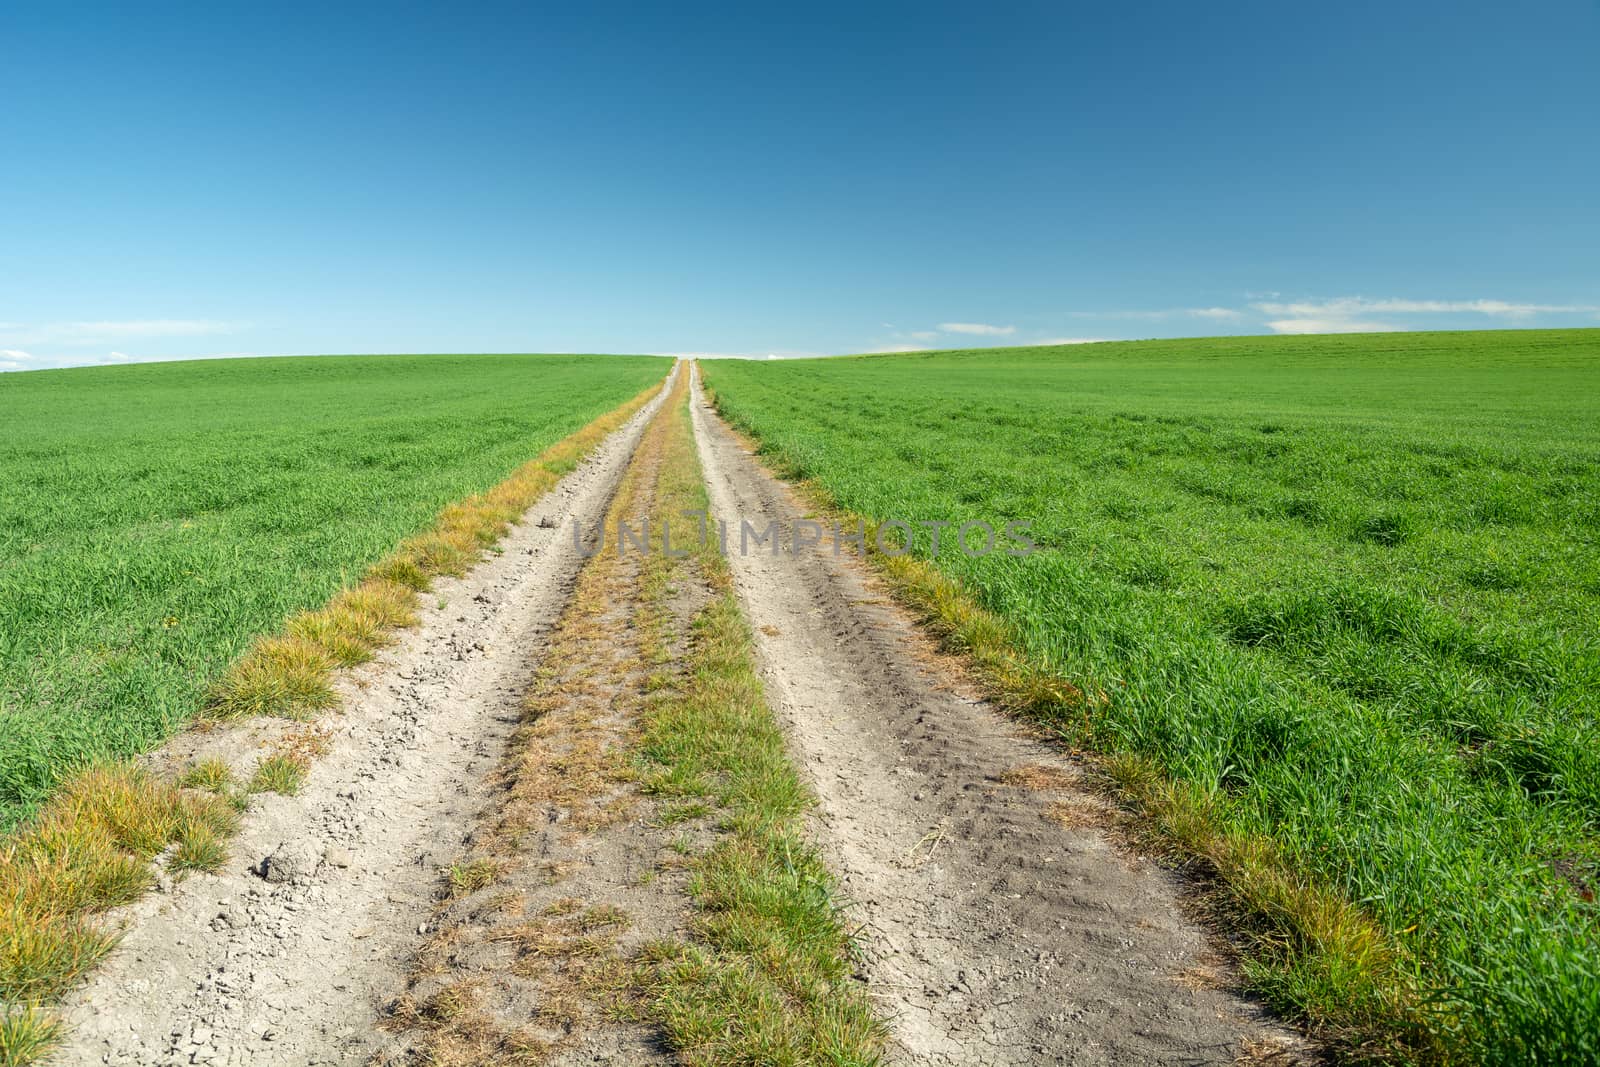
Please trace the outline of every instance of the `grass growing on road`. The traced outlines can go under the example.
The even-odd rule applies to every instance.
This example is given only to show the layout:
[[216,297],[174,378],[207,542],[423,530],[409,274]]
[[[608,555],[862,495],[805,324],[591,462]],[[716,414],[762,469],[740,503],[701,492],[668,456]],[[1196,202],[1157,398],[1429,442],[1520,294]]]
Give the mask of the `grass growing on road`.
[[[0,604],[0,830],[18,823],[74,766],[147,750],[191,719],[210,687],[259,634],[279,630],[291,616],[314,609],[432,519],[444,504],[492,487],[524,460],[650,385],[665,373],[666,362],[650,357],[331,357],[194,362],[0,375]],[[276,645],[277,669],[244,681],[234,701],[255,711],[328,700],[318,687],[325,661],[358,659],[362,651],[325,625],[309,621]],[[399,578],[416,579],[418,562],[452,547],[429,541],[398,562]],[[340,617],[359,635],[382,611],[370,603]]]
[[[645,561],[643,601],[649,609],[644,626],[661,625],[674,582],[688,580],[691,568],[711,584],[711,600],[694,618],[682,680],[647,708],[638,750],[646,765],[645,788],[669,803],[710,803],[721,832],[709,850],[696,858],[691,893],[697,908],[691,939],[661,948],[645,980],[650,1015],[660,1023],[685,1064],[862,1065],[880,1062],[884,1035],[860,984],[854,980],[850,930],[834,899],[832,878],[802,826],[813,800],[787,757],[783,738],[755,671],[752,638],[735,596],[726,563],[710,544],[685,562],[657,553]],[[670,523],[674,550],[697,543],[698,523],[680,513],[709,507],[683,387],[662,416],[666,421],[655,513]]]
[[784,470],[842,509],[878,520],[1033,520],[1036,556],[967,558],[947,530],[936,556],[924,530],[914,551],[949,588],[925,581],[921,605],[959,631],[963,596],[994,622],[975,638],[1049,681],[1013,696],[1075,743],[1098,750],[1172,843],[1206,860],[1257,924],[1250,974],[1259,990],[1355,1051],[1493,1063],[1595,1063],[1600,1048],[1600,629],[1600,330],[1169,341],[768,363],[704,362],[720,408]]
[[38,1061],[60,1038],[61,1022],[40,1009],[27,1006],[9,1010],[0,1009],[0,1067],[21,1067]]

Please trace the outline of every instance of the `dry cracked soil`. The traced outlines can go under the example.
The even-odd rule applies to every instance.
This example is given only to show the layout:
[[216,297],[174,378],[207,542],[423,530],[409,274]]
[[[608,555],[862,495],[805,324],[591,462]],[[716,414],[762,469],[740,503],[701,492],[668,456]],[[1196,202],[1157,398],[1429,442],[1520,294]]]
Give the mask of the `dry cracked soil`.
[[[223,870],[163,887],[115,917],[126,929],[119,947],[65,1007],[68,1037],[54,1064],[396,1064],[426,1061],[446,1038],[413,1025],[450,980],[481,988],[485,1018],[554,1064],[673,1062],[658,1034],[582,1002],[608,998],[605,969],[583,959],[618,958],[688,922],[682,856],[708,828],[665,830],[625,775],[608,770],[650,676],[636,656],[637,568],[608,554],[585,559],[570,531],[605,519],[630,468],[650,462],[640,445],[667,389],[527,513],[488,558],[464,577],[435,583],[419,622],[395,646],[341,681],[342,709],[317,725],[320,750],[300,793],[255,800]],[[1179,877],[1121,844],[1075,763],[975,696],[856,556],[822,547],[728,552],[738,595],[757,640],[760,673],[797,765],[819,801],[809,830],[829,861],[858,932],[862,979],[890,1034],[890,1060],[917,1064],[1214,1064],[1315,1059],[1313,1049],[1242,994],[1223,947],[1187,916]],[[691,415],[713,511],[736,529],[740,518],[785,527],[807,509],[716,416],[693,381]],[[153,759],[160,764],[216,755],[242,768],[282,724],[259,723],[180,738]],[[538,832],[516,836],[529,861],[489,891],[468,883],[473,863],[492,863],[498,827],[519,802]],[[674,610],[686,619],[695,592]]]

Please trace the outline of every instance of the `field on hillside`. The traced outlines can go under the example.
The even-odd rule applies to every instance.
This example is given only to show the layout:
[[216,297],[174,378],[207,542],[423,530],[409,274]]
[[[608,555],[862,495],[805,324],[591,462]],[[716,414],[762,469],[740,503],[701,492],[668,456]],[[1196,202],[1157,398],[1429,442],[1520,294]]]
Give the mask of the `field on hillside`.
[[182,726],[197,709],[208,684],[258,634],[278,628],[289,614],[316,606],[432,519],[442,505],[497,483],[520,463],[661,379],[670,363],[650,357],[410,356],[252,359],[0,375],[0,748],[0,829],[13,825],[77,762],[145,751]]
[[1489,1063],[1600,1061],[1600,535],[1600,330],[1162,341],[776,362],[708,361],[701,368],[721,410],[789,474],[810,479],[840,507],[877,519],[1033,521],[1036,556],[967,558],[947,535],[934,563],[1005,620],[1022,653],[1096,698],[1044,711],[1075,744],[1134,757],[1182,789],[1191,809],[1241,840],[1265,838],[1293,870],[1367,912],[1400,952],[1335,960],[1318,948],[1316,920],[1257,942],[1251,977],[1276,1002],[1321,1021],[1352,1042],[1388,1041],[1418,1019],[1429,1033],[1407,1037]]

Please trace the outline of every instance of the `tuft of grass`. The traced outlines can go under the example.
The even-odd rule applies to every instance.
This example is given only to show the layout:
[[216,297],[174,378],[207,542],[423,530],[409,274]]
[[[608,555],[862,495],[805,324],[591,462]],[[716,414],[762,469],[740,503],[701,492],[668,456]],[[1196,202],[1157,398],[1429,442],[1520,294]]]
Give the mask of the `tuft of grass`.
[[180,779],[180,785],[189,788],[200,789],[219,794],[227,793],[232,784],[232,775],[227,763],[218,758],[208,758],[195,762]]
[[610,904],[599,904],[584,909],[579,926],[586,931],[612,927],[624,929],[631,925],[632,920],[628,914],[618,906]]
[[541,914],[548,917],[559,917],[574,914],[584,909],[584,902],[581,898],[568,896],[555,899],[541,909]]
[[657,813],[656,820],[660,826],[672,826],[682,822],[697,821],[710,815],[711,807],[701,800],[664,807]]
[[403,585],[375,580],[370,580],[339,592],[324,609],[342,630],[359,636],[376,646],[393,641],[388,631],[414,625],[417,621],[415,592]]
[[492,858],[483,857],[473,860],[453,864],[448,874],[451,896],[462,897],[477,892],[494,884],[500,873],[500,864]]
[[75,775],[26,829],[14,835],[0,849],[0,1002],[21,1003],[55,999],[108,951],[115,937],[96,923],[95,914],[136,899],[154,880],[149,860],[172,844],[196,858],[203,858],[205,841],[231,834],[238,814],[226,798],[195,795],[129,764],[91,766]]
[[336,617],[325,609],[320,611],[303,613],[289,620],[285,628],[289,636],[300,640],[320,651],[329,662],[338,667],[348,667],[371,661],[380,642],[389,636],[376,626],[359,625],[367,621]]
[[431,576],[419,560],[408,556],[397,556],[386,558],[373,565],[367,572],[370,580],[410,590],[414,593],[427,591],[431,584]]
[[23,1067],[40,1062],[60,1038],[62,1028],[59,1020],[36,1005],[24,1005],[7,1009],[0,1007],[0,1067]]
[[336,663],[321,647],[302,637],[282,636],[261,639],[247,655],[226,672],[213,688],[207,712],[219,720],[261,715],[306,720],[316,712],[335,706],[338,701],[332,687],[332,676]]
[[193,871],[212,872],[219,870],[226,861],[228,854],[225,843],[213,829],[198,825],[179,841],[169,861],[170,868],[177,871],[189,872]]
[[159,853],[174,836],[181,807],[173,789],[147,773],[119,765],[107,765],[82,772],[62,789],[56,807],[62,829],[75,826],[103,828],[121,848],[147,860]]
[[181,800],[174,834],[175,845],[167,861],[168,869],[180,872],[214,872],[220,869],[228,857],[226,842],[238,829],[239,809],[227,795],[205,798],[186,797]]
[[296,795],[303,785],[308,768],[307,760],[303,757],[287,753],[277,753],[264,758],[259,762],[248,786],[248,792],[253,794],[269,792],[287,796]]

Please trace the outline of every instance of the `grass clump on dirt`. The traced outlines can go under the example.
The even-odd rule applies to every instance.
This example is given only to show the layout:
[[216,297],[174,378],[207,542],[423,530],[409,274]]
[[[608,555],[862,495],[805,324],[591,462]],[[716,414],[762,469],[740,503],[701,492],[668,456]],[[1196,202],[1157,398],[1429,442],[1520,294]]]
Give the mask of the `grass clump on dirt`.
[[38,1061],[59,1039],[61,1032],[60,1021],[36,1006],[25,1005],[9,1009],[0,1008],[0,1067],[21,1067]]
[[196,762],[180,777],[179,784],[187,788],[199,789],[220,794],[227,794],[233,783],[232,773],[226,762],[218,758],[207,758]]
[[499,864],[491,858],[480,858],[451,865],[448,875],[451,894],[458,897],[472,894],[486,888],[494,883],[499,873]]
[[274,793],[286,796],[296,795],[303,785],[309,765],[304,758],[293,754],[277,753],[260,759],[247,787],[249,793]]
[[1030,522],[1035,555],[967,557],[947,529],[935,553],[929,529],[918,529],[911,556],[878,560],[903,597],[923,611],[952,646],[973,656],[996,695],[1106,759],[1118,788],[1172,847],[1212,871],[1247,939],[1251,980],[1277,1006],[1355,1055],[1490,1064],[1600,1062],[1600,630],[1600,411],[1588,400],[1600,386],[1600,330],[1295,338],[1227,338],[701,366],[723,413],[820,502],[871,521]]
[[173,867],[180,870],[206,866],[214,845],[233,831],[238,813],[225,798],[188,792],[129,766],[114,765],[82,772],[21,832],[13,835],[0,850],[0,1002],[16,1004],[55,999],[109,950],[114,937],[95,922],[94,915],[137,898],[155,879],[149,861],[172,846]]
[[[719,833],[710,848],[694,860],[691,893],[696,910],[690,939],[657,946],[651,963],[642,969],[648,1015],[663,1026],[674,1049],[688,1064],[871,1064],[881,1062],[884,1033],[861,987],[853,978],[854,959],[848,924],[833,898],[834,883],[815,848],[803,835],[803,817],[813,801],[791,764],[755,671],[753,641],[732,589],[725,562],[709,548],[682,562],[654,554],[645,561],[643,603],[660,617],[681,567],[698,568],[712,585],[712,600],[694,617],[683,677],[676,688],[660,691],[646,708],[639,745],[646,791],[681,802],[695,797],[715,805]],[[698,526],[678,513],[708,506],[684,395],[673,396],[657,490],[657,512],[673,523],[672,544],[693,545]]]

